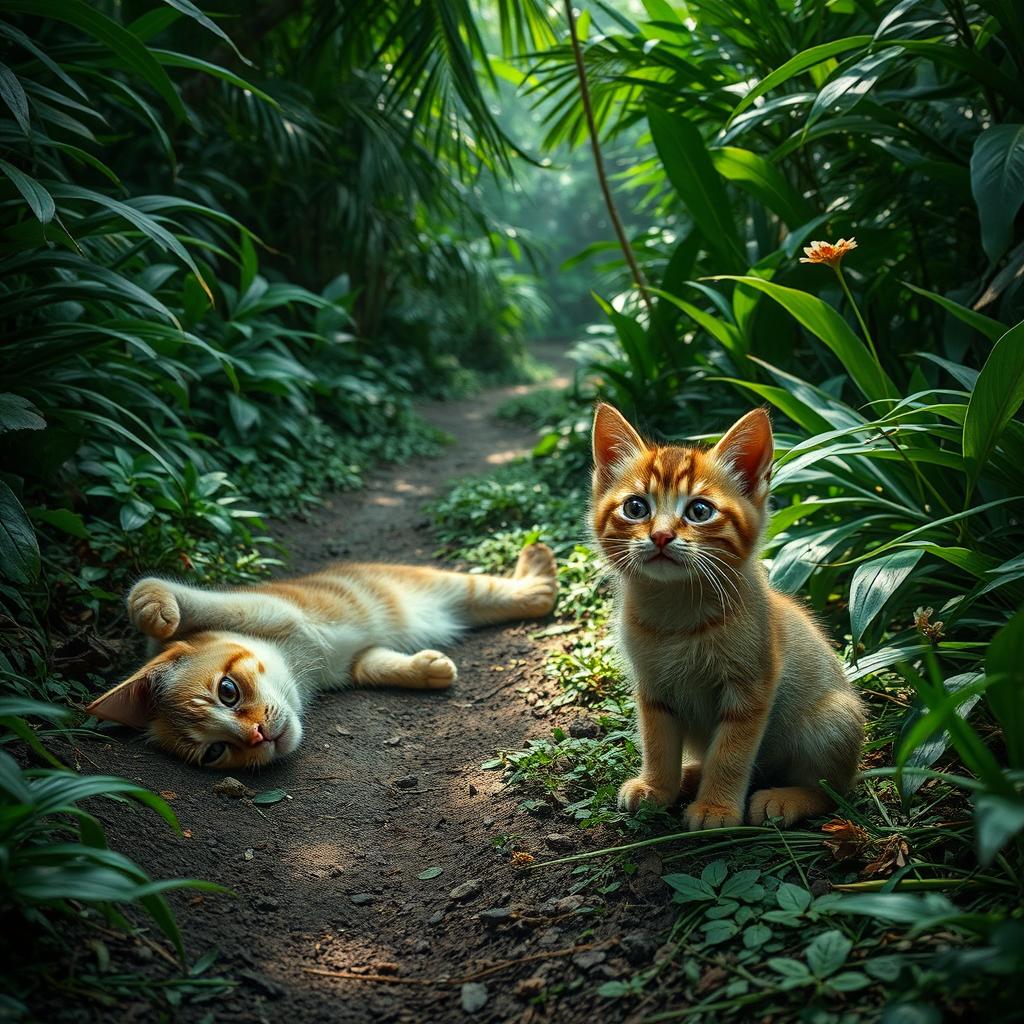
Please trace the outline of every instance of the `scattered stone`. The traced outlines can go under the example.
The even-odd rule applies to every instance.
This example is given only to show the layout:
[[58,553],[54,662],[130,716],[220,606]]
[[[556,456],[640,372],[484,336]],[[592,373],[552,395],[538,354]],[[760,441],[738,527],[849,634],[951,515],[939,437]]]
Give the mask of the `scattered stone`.
[[597,738],[600,734],[600,728],[597,723],[589,719],[579,719],[570,724],[568,730],[570,736],[574,738]]
[[413,775],[407,775],[394,780],[394,786],[401,789],[411,789],[418,786],[418,777]]
[[543,990],[545,986],[545,979],[537,974],[528,978],[520,980],[517,984],[514,990],[514,994],[520,999],[525,1001],[539,995]]
[[342,876],[344,873],[344,869],[341,865],[335,864],[328,868],[327,872],[328,876],[334,878]]
[[428,918],[428,924],[433,925],[439,924],[443,920],[444,914],[444,910],[438,910]]
[[244,850],[243,857],[245,861],[252,861],[254,858],[254,851],[251,847]]
[[483,827],[487,828],[492,827],[495,823],[495,818],[491,817],[485,817],[482,822]]
[[228,776],[220,780],[211,787],[214,793],[236,799],[251,797],[255,795],[255,791],[249,788],[236,778]]
[[552,850],[568,850],[574,847],[575,843],[572,837],[562,834],[552,833],[545,836],[545,842]]
[[477,788],[474,784],[470,783],[468,785],[468,794],[470,797],[474,797],[479,793]]
[[350,901],[355,905],[360,906],[369,904],[373,902],[375,898],[373,894],[367,893],[358,893],[350,896]]
[[601,950],[588,950],[577,954],[572,957],[572,962],[583,971],[589,971],[605,961],[603,960],[607,959],[607,953]]
[[507,907],[497,907],[482,911],[478,914],[478,918],[487,925],[493,926],[511,919],[513,914],[511,908]]
[[402,741],[402,736],[395,736],[385,740],[384,744],[388,746],[398,746]]
[[631,964],[636,965],[641,965],[649,962],[657,946],[657,939],[652,933],[642,930],[635,930],[622,936],[620,940],[620,947]]
[[452,901],[457,901],[469,899],[479,894],[482,889],[484,884],[481,878],[467,880],[456,887],[450,892],[449,897]]
[[334,724],[334,731],[337,735],[350,737],[352,735],[351,731],[345,728],[339,724]]
[[576,912],[586,905],[587,902],[584,896],[580,894],[573,894],[562,897],[555,901],[554,908],[555,913],[559,915]]
[[265,912],[274,912],[280,910],[280,903],[276,898],[269,896],[262,896],[255,904],[256,909]]
[[485,984],[477,982],[467,982],[461,986],[461,1003],[463,1010],[467,1013],[476,1013],[486,1005],[488,998],[488,990]]

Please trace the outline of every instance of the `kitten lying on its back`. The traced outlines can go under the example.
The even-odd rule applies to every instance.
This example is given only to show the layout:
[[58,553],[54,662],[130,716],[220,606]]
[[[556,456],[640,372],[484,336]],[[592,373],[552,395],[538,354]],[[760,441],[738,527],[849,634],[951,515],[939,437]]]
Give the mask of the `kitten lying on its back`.
[[138,672],[94,701],[87,710],[93,716],[148,730],[159,743],[186,760],[217,768],[254,767],[295,750],[304,734],[300,715],[315,691],[355,685],[442,689],[457,678],[454,662],[428,645],[448,643],[465,627],[546,615],[554,606],[557,591],[555,558],[547,546],[535,543],[522,549],[512,578],[464,574],[431,568],[384,564],[339,564],[306,576],[230,590],[207,590],[157,578],[142,579],[127,596],[130,619],[143,633],[166,645]]
[[[666,806],[681,796],[691,800],[685,815],[690,829],[711,828],[782,817],[787,824],[828,809],[830,801],[818,780],[843,793],[855,777],[863,731],[862,705],[820,629],[798,603],[770,588],[759,555],[767,508],[774,439],[766,412],[757,409],[739,420],[712,450],[648,444],[614,408],[599,404],[594,421],[593,529],[616,578],[618,642],[634,676],[643,755],[642,774],[620,787],[619,804],[632,811],[644,798]],[[747,800],[752,779],[761,787]]]

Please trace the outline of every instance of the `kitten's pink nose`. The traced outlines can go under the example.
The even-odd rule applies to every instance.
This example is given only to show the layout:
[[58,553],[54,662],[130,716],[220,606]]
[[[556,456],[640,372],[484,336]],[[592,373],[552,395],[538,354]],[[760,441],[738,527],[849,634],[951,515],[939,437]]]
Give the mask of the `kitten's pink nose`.
[[674,531],[668,530],[658,530],[651,533],[651,540],[660,548],[662,548],[675,539],[675,535]]
[[250,745],[255,746],[267,740],[267,727],[262,724],[251,724],[247,741]]

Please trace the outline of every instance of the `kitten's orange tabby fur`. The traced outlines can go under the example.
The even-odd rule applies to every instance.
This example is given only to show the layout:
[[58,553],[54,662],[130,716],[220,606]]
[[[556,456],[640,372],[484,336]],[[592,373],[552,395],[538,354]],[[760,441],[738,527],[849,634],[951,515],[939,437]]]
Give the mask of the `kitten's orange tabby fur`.
[[133,624],[163,647],[135,674],[94,701],[87,710],[94,716],[149,730],[155,740],[184,759],[217,768],[256,767],[295,750],[303,735],[301,714],[315,691],[354,685],[443,689],[456,679],[456,665],[442,653],[424,647],[448,642],[465,627],[546,615],[553,607],[557,591],[555,559],[550,549],[541,543],[523,547],[512,578],[455,573],[432,568],[385,564],[336,564],[310,575],[231,590],[207,590],[153,577],[138,582],[128,594],[128,611]]
[[[664,446],[645,441],[615,408],[601,403],[596,411],[593,433],[593,530],[616,579],[617,642],[634,677],[643,753],[641,775],[625,782],[619,792],[620,807],[633,811],[643,799],[669,806],[681,796],[690,800],[685,819],[691,829],[728,826],[780,817],[788,824],[829,809],[830,800],[818,783],[822,778],[837,792],[848,790],[856,773],[864,726],[861,703],[821,630],[795,601],[771,589],[758,554],[766,520],[774,438],[766,411],[757,409],[740,419],[714,448]],[[760,786],[748,800],[752,779]]]

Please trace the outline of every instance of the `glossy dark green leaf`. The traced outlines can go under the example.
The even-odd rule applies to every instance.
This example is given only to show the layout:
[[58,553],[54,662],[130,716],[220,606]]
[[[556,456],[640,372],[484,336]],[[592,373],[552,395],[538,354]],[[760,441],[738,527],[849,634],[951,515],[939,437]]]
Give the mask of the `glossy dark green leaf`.
[[1016,215],[1024,201],[1024,124],[995,124],[981,132],[976,139],[971,160],[971,188],[979,213],[983,246],[991,262],[996,263],[1009,246],[1013,237],[1013,225]]
[[925,552],[918,549],[897,549],[877,559],[857,566],[850,587],[849,608],[852,638],[855,646],[859,643],[865,631],[882,610],[886,603],[909,576]]
[[37,578],[40,566],[40,555],[35,532],[20,502],[5,482],[0,479],[0,575],[20,584],[30,583]]

